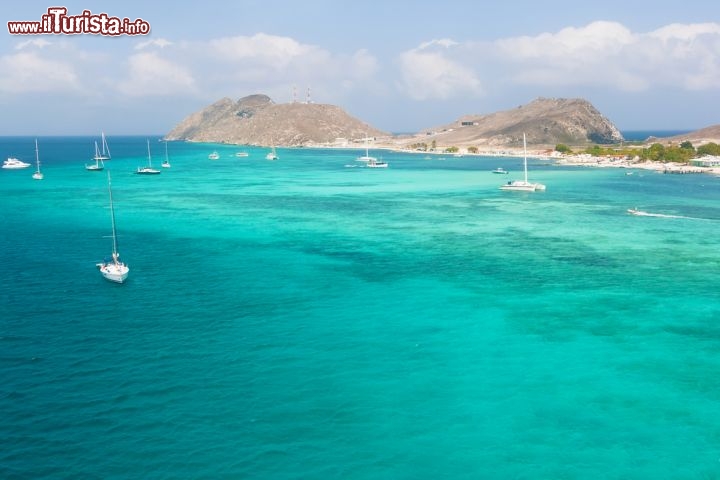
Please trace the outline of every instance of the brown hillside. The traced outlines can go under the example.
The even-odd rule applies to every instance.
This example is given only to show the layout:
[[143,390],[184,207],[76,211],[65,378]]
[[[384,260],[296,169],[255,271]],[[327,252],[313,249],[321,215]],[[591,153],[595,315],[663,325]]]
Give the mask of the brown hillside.
[[228,98],[224,98],[198,112],[191,114],[166,135],[167,140],[184,140],[202,142],[215,142],[267,146],[275,145],[294,146],[302,146],[335,142],[339,138],[344,138],[349,140],[363,138],[367,136],[383,136],[387,134],[351,116],[337,106],[325,104],[297,103],[275,104],[268,96],[259,94],[245,97],[235,102]]
[[623,138],[619,130],[590,103],[582,99],[561,99],[539,98],[527,104],[519,106],[513,109],[484,115],[467,115],[448,125],[425,130],[426,142],[434,139],[441,145],[516,146],[522,145],[523,132],[527,135],[528,144],[554,145],[560,143],[573,145],[595,143],[606,144],[620,142]]

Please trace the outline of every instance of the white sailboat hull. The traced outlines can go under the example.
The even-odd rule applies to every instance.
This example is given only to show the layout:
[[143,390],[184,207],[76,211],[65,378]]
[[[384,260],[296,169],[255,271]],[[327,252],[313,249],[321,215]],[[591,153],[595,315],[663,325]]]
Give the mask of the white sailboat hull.
[[513,181],[499,187],[501,190],[522,191],[531,191],[533,192],[537,190],[544,190],[545,188],[543,184],[542,188],[538,188],[538,184],[530,183],[522,181]]
[[117,283],[123,283],[127,279],[129,272],[129,268],[123,263],[99,263],[97,265],[103,277],[108,280]]

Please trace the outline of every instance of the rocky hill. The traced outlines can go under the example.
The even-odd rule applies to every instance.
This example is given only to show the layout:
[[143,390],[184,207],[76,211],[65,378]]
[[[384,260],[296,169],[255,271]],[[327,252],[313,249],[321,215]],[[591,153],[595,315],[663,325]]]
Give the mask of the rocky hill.
[[165,138],[169,140],[183,140],[201,142],[214,142],[266,146],[276,145],[291,146],[303,146],[336,142],[340,137],[348,140],[379,136],[386,136],[387,134],[351,116],[337,106],[324,104],[298,103],[275,104],[267,95],[256,94],[245,97],[237,101],[228,98],[224,98],[205,108],[188,116],[167,134]]
[[720,125],[713,125],[702,129],[679,135],[670,137],[664,137],[660,138],[656,137],[649,137],[646,141],[646,143],[664,142],[679,143],[686,141],[689,141],[696,146],[711,142],[720,144]]
[[605,144],[620,142],[623,138],[619,130],[590,103],[582,99],[563,99],[539,98],[527,104],[519,106],[513,109],[484,115],[467,115],[448,125],[424,130],[425,142],[436,140],[439,145],[514,146],[522,145],[523,132],[527,135],[527,144],[555,145],[559,143],[578,145],[594,143]]

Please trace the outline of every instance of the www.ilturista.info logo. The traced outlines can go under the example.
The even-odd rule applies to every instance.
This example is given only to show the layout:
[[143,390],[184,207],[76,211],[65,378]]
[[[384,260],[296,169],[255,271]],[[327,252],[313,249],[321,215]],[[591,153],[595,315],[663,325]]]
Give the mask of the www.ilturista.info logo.
[[50,7],[42,16],[40,21],[7,21],[9,34],[23,35],[44,34],[89,34],[114,36],[125,35],[147,35],[150,31],[150,24],[139,18],[132,21],[128,18],[121,18],[110,16],[105,13],[94,14],[89,10],[85,10],[79,15],[67,15],[67,7]]

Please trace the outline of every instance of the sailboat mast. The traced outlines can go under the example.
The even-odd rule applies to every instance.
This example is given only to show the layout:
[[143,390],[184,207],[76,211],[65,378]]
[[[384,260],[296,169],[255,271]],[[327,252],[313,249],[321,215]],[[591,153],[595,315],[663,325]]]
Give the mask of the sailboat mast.
[[149,139],[146,139],[147,142],[148,154],[149,167],[152,167],[151,158],[150,148]]
[[35,139],[36,161],[37,171],[39,174],[40,170],[39,153],[39,152],[37,139]]
[[528,183],[527,161],[526,137],[526,133],[523,133],[524,156],[524,179],[525,183]]
[[115,220],[114,209],[112,197],[111,180],[110,172],[108,170],[108,186],[110,203],[111,219],[112,230],[113,248],[113,260],[117,261],[118,254],[117,247],[117,241]]
[[111,156],[108,144],[105,137],[104,132],[101,132],[102,140],[102,156],[108,158],[109,160]]

